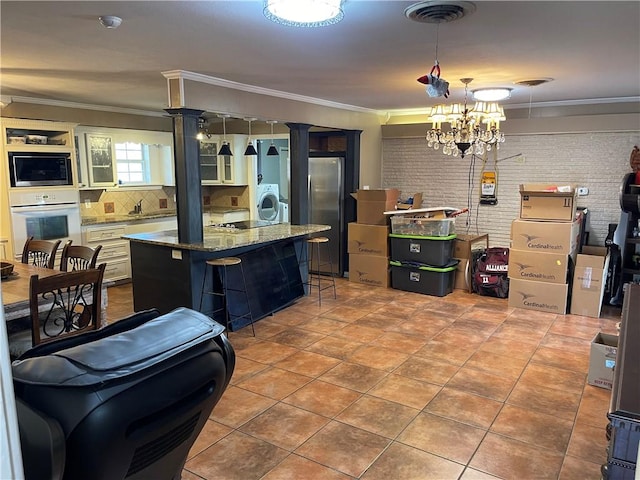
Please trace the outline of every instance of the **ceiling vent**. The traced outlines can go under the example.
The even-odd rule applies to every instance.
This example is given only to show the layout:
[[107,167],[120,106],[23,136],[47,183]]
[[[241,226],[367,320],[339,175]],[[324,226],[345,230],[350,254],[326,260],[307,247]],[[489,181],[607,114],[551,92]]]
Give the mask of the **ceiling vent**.
[[451,22],[459,19],[474,12],[476,8],[474,3],[466,1],[422,1],[405,8],[405,16],[410,19],[422,23],[433,23],[435,24]]

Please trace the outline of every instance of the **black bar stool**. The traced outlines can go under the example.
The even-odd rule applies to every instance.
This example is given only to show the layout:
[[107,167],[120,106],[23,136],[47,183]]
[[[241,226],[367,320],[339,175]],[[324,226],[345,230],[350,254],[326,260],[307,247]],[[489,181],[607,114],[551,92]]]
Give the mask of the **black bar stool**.
[[[314,237],[306,239],[306,244],[302,251],[301,256],[300,264],[307,264],[308,275],[305,283],[309,288],[309,295],[312,288],[317,288],[319,305],[321,305],[321,292],[326,289],[333,288],[334,299],[337,299],[332,259],[330,250],[328,247],[329,238],[321,236],[319,237]],[[329,266],[330,275],[323,275],[323,267]],[[324,259],[321,253],[320,245],[326,245]]]
[[[253,318],[250,306],[242,262],[241,258],[233,257],[224,257],[220,258],[210,259],[206,261],[205,271],[203,279],[199,311],[203,313],[208,314],[213,318],[217,313],[224,312],[224,320],[228,331],[233,316],[236,319],[249,319],[251,325],[253,336],[255,336],[255,331]],[[247,312],[239,315],[231,312],[228,306],[228,292],[238,292],[243,293],[246,300]],[[239,267],[239,272],[242,279],[242,288],[229,288],[228,283],[228,277],[229,273],[228,268]],[[205,311],[202,310],[204,295],[210,295],[221,298],[223,305],[219,308],[215,308],[215,304],[213,310]],[[206,290],[207,272],[211,266],[213,287],[210,291]],[[220,291],[215,290],[215,273],[217,272],[221,287]]]

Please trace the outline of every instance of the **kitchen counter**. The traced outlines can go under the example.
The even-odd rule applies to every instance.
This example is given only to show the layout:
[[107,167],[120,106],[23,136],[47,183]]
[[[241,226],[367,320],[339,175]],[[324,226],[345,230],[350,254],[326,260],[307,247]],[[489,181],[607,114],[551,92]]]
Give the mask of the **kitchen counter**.
[[222,214],[237,212],[248,212],[249,210],[248,208],[232,207],[210,206],[204,206],[202,209],[203,213]]
[[237,248],[261,245],[267,243],[303,236],[329,230],[329,225],[293,225],[286,223],[243,230],[213,227],[203,227],[203,243],[180,243],[178,239],[178,232],[174,230],[160,232],[125,235],[123,238],[136,242],[195,251],[219,252]]
[[169,210],[165,211],[161,211],[139,214],[112,214],[100,216],[81,216],[81,226],[128,222],[126,223],[162,218],[175,217],[177,214],[175,210]]
[[[221,300],[210,295],[201,300],[201,294],[205,277],[206,263],[208,259],[232,256],[241,258],[244,266],[248,297],[234,295],[228,299],[230,312],[247,311],[247,301],[251,306],[254,322],[288,305],[304,294],[304,283],[307,278],[307,265],[298,263],[302,249],[306,247],[305,239],[309,235],[330,230],[329,225],[293,225],[286,223],[246,229],[234,229],[215,227],[203,227],[203,241],[198,243],[180,243],[177,230],[170,230],[148,233],[125,234],[122,238],[129,241],[131,258],[134,306],[135,311],[156,308],[163,314],[182,306],[196,310],[211,311]],[[246,326],[247,318],[232,321],[230,328],[234,330]],[[209,274],[207,281],[207,290],[213,290],[214,275]],[[236,272],[230,281],[239,282]],[[240,283],[231,290],[243,287]]]

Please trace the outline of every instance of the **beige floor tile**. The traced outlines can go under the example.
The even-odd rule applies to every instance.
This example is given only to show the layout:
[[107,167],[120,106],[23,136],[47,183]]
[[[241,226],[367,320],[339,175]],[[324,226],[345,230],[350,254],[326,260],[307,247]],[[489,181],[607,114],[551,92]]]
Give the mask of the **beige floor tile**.
[[427,406],[423,411],[471,425],[486,429],[490,427],[504,403],[477,395],[461,391],[454,388],[444,387]]
[[531,385],[519,382],[513,390],[506,403],[536,410],[544,413],[548,413],[552,412],[560,418],[573,421],[577,412],[581,395],[575,392],[566,391],[539,385]]
[[397,443],[392,443],[371,466],[361,478],[365,480],[389,480],[393,479],[412,480],[438,480],[458,478],[464,467],[459,464],[439,457],[415,448]]
[[515,383],[515,379],[506,378],[500,375],[496,375],[480,371],[467,367],[462,367],[447,383],[447,387],[452,387],[466,392],[484,396],[502,402],[507,398]]
[[239,383],[238,386],[242,388],[273,399],[280,400],[294,392],[312,380],[312,378],[282,369],[270,367]]
[[604,463],[607,459],[606,450],[607,442],[605,432],[602,428],[576,423],[571,438],[567,452],[568,455],[590,461],[600,463]]
[[517,379],[523,372],[528,360],[520,358],[501,355],[485,351],[476,351],[467,361],[463,366],[511,379]]
[[424,358],[419,358],[414,356],[410,358],[397,368],[394,373],[417,380],[439,385],[443,385],[449,381],[455,374],[459,368],[458,366],[446,363],[436,359]]
[[238,355],[261,363],[270,364],[274,364],[298,351],[299,350],[290,346],[268,341],[261,341],[250,346],[236,353]]
[[343,362],[319,377],[320,380],[331,383],[363,393],[369,390],[387,376],[387,373],[381,370],[358,364]]
[[327,371],[341,362],[338,359],[315,353],[306,351],[299,351],[279,362],[274,365],[275,367],[310,377],[316,377]]
[[574,422],[560,419],[553,415],[548,415],[540,412],[506,404],[491,427],[490,431],[504,436],[530,444],[550,449],[563,454],[567,448]]
[[540,385],[561,390],[575,392],[582,392],[586,379],[586,374],[577,372],[539,363],[531,362],[524,371],[520,379],[521,383],[533,385]]
[[340,359],[341,360],[345,360],[355,351],[364,345],[364,343],[346,339],[328,336],[307,347],[305,350]]
[[353,478],[316,462],[307,459],[295,454],[291,454],[260,480],[286,480],[309,479],[338,480],[349,480]]
[[205,479],[246,480],[259,479],[283,460],[288,455],[287,451],[269,443],[236,431],[231,433],[198,455],[186,462],[185,469]]
[[348,361],[354,363],[389,372],[392,371],[409,358],[408,354],[375,345],[368,345],[360,348],[353,353],[348,359]]
[[402,433],[398,438],[399,442],[459,463],[465,463],[469,461],[485,435],[485,430],[427,413],[421,413]]
[[337,420],[373,433],[392,439],[396,437],[418,414],[419,410],[386,400],[379,398],[365,395],[348,407],[335,418]]
[[302,349],[326,337],[324,334],[316,333],[300,328],[293,327],[276,334],[270,338],[270,341],[287,345],[297,348]]
[[406,377],[401,375],[391,374],[380,382],[367,393],[367,394],[418,409],[424,408],[442,388],[436,385]]
[[558,480],[601,480],[602,477],[601,472],[601,464],[567,455],[565,458]]
[[208,419],[198,437],[192,446],[187,457],[189,459],[200,453],[233,431],[233,429],[212,420]]
[[359,477],[386,448],[391,441],[383,437],[349,425],[332,421],[294,452],[299,455],[337,470],[348,475]]
[[557,479],[564,459],[563,454],[531,445],[498,435],[489,433],[483,441],[468,466],[504,479],[534,479],[538,480],[547,479]]
[[333,418],[358,399],[363,394],[353,390],[319,380],[314,380],[283,400],[284,402],[327,417]]
[[228,386],[222,397],[211,413],[210,418],[229,427],[236,428],[257,415],[266,410],[276,403],[273,399],[233,386]]
[[286,450],[292,451],[299,446],[329,422],[328,418],[310,412],[287,404],[278,403],[240,427],[242,432],[270,443]]

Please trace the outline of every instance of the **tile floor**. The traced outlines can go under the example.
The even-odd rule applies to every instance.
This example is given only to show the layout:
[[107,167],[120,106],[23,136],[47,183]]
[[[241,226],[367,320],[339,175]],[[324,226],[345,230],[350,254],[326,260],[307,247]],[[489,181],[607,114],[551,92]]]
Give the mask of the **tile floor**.
[[[460,290],[441,298],[361,285],[338,279],[336,300],[324,294],[321,308],[316,297],[305,297],[290,307],[256,323],[256,338],[248,327],[229,335],[238,359],[232,381],[191,451],[182,476],[182,480],[246,480],[351,479],[380,480],[589,479],[600,479],[600,465],[606,461],[605,427],[610,391],[585,384],[591,338],[600,330],[614,334],[621,310],[613,308],[600,319],[508,308],[506,300],[472,295]],[[131,286],[123,285],[109,289],[108,320],[113,321],[132,312]]]

